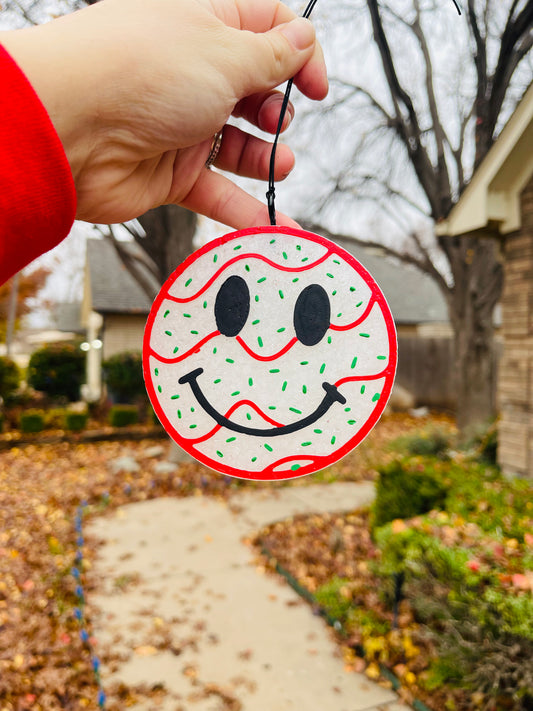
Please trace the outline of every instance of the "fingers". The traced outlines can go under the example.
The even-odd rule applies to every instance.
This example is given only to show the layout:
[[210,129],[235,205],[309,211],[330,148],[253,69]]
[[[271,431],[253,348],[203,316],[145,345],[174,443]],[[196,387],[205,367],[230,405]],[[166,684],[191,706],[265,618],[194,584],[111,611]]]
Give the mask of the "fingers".
[[[243,118],[261,130],[272,134],[276,134],[283,98],[282,92],[272,90],[266,93],[255,94],[244,99],[238,102],[233,112],[234,117]],[[286,130],[290,124],[294,116],[294,107],[290,101],[287,106],[287,110],[283,122],[282,131]]]
[[237,95],[242,96],[263,92],[277,86],[290,78],[295,76],[298,87],[309,97],[315,99],[323,98],[327,93],[327,77],[321,49],[315,41],[315,32],[312,24],[304,18],[297,18],[287,23],[279,25],[264,33],[241,32],[228,28],[228,32],[234,33],[234,51],[233,59],[238,62],[239,70],[232,73],[233,82]]
[[[245,177],[266,181],[269,176],[269,167],[272,148],[272,144],[242,131],[236,127],[227,124],[224,128],[222,144],[215,163],[218,168]],[[283,180],[293,168],[295,159],[291,150],[285,145],[279,144],[276,153],[274,180]]]
[[[202,214],[216,221],[237,229],[269,224],[268,210],[266,204],[261,202],[244,191],[223,175],[209,170],[204,169],[189,194],[179,204],[188,209]],[[299,228],[297,223],[281,213],[277,213],[277,224]]]

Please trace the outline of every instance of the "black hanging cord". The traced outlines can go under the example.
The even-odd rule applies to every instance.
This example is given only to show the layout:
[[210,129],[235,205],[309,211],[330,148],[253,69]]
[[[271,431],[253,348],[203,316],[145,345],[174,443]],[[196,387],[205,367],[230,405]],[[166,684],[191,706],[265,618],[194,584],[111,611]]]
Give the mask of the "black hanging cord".
[[[266,194],[270,221],[271,225],[276,225],[275,196],[275,186],[274,175],[276,150],[286,112],[293,83],[293,79],[290,79],[287,84],[281,108],[277,129],[272,148],[270,160],[269,173],[269,188]],[[310,15],[316,4],[317,0],[310,0],[302,16],[307,19]]]
[[[287,84],[282,104],[276,132],[272,148],[269,167],[269,173],[268,190],[266,194],[269,216],[271,225],[276,226],[275,195],[275,183],[274,176],[276,151],[278,142],[286,112],[293,83],[293,79],[290,79]],[[307,19],[310,15],[316,4],[317,0],[310,0],[302,16]],[[457,0],[452,0],[459,15],[461,15],[461,10]]]

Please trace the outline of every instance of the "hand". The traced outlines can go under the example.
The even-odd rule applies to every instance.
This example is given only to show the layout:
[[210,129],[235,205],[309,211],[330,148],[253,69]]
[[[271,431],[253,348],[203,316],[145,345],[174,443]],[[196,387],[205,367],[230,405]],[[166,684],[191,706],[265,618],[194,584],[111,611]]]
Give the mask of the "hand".
[[[223,142],[215,164],[225,171],[266,181],[271,145],[226,123],[230,115],[242,117],[265,132],[275,133],[282,97],[274,88],[294,75],[297,87],[311,99],[321,99],[327,94],[327,80],[322,54],[309,21],[297,18],[289,8],[276,0],[105,0],[95,5],[34,28],[4,33],[2,41],[26,74],[47,109],[64,146],[73,173],[78,199],[77,218],[95,223],[111,223],[129,220],[160,204],[175,203],[236,228],[268,223],[266,206],[240,189],[229,178],[205,167],[214,134],[224,126]],[[281,180],[291,170],[295,159],[288,147],[279,145],[276,158],[276,179]],[[295,224],[280,215],[280,224]],[[294,110],[290,107],[285,129]]]

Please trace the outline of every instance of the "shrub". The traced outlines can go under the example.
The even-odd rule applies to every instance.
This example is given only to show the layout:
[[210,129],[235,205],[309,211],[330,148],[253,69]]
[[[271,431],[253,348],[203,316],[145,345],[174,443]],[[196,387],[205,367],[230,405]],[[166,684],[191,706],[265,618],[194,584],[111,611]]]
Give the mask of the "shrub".
[[46,393],[52,398],[65,397],[70,401],[79,400],[80,386],[84,379],[85,365],[85,356],[80,349],[71,344],[58,344],[56,345],[43,347],[32,354],[28,368],[28,381],[29,385],[39,391]]
[[44,413],[44,424],[45,428],[54,429],[63,429],[65,420],[65,416],[66,412],[65,408],[49,408]]
[[65,429],[70,431],[77,432],[81,431],[86,427],[88,419],[88,414],[85,412],[78,412],[66,411],[64,418]]
[[399,437],[391,443],[391,448],[397,451],[401,451],[413,456],[444,457],[450,448],[452,436],[450,432],[438,427],[435,427],[415,434]]
[[135,406],[123,405],[114,405],[109,412],[109,422],[114,427],[122,427],[138,423],[138,411]]
[[379,527],[393,520],[413,517],[444,506],[447,492],[446,486],[434,475],[424,468],[420,469],[416,463],[412,463],[407,460],[397,460],[378,468],[379,476],[376,486],[376,497],[372,510],[372,522],[373,528]]
[[45,419],[45,415],[43,411],[39,410],[28,410],[20,414],[20,428],[23,433],[34,433],[42,431],[44,429]]
[[19,370],[15,362],[6,357],[0,356],[0,397],[8,404],[13,397],[20,384],[20,375]]
[[105,380],[110,391],[117,401],[123,403],[130,403],[138,397],[145,394],[145,388],[142,367],[142,353],[135,351],[117,354],[104,361],[103,368]]

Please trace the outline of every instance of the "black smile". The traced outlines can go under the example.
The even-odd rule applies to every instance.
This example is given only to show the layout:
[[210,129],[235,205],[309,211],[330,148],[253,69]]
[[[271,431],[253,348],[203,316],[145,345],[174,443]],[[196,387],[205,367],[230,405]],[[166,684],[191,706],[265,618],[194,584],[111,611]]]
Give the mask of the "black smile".
[[292,433],[311,425],[321,418],[336,401],[344,405],[347,401],[339,392],[336,386],[324,381],[322,386],[326,393],[323,399],[314,412],[298,421],[282,426],[262,429],[258,428],[252,428],[233,422],[217,411],[206,398],[197,382],[197,378],[203,373],[203,368],[197,368],[179,379],[179,384],[189,383],[194,394],[199,404],[218,424],[236,432],[252,435],[272,437]]

